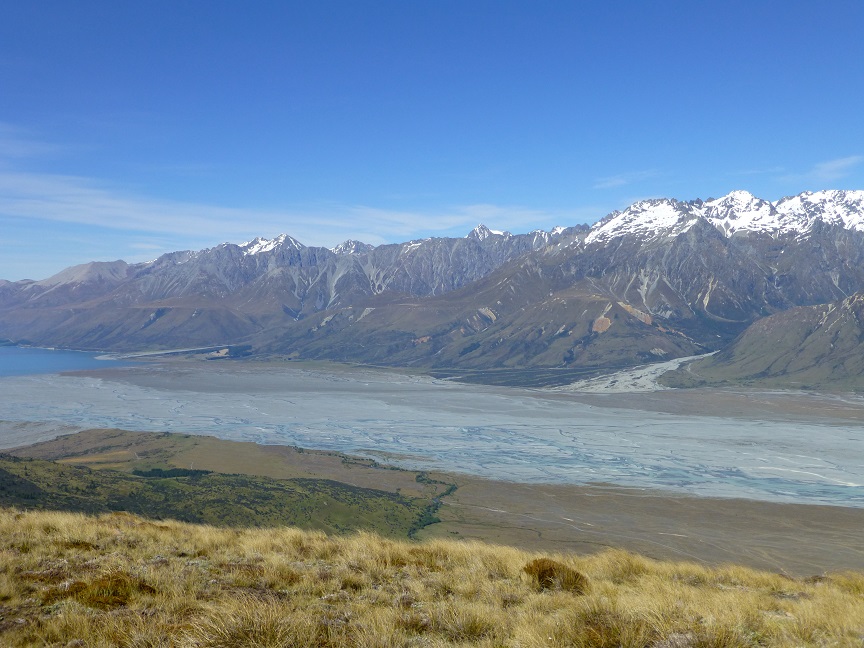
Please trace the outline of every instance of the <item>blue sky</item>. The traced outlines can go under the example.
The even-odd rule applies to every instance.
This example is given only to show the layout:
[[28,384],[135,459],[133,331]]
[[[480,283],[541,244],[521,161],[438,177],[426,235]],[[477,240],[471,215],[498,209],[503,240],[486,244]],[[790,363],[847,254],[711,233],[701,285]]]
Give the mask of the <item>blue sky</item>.
[[477,223],[518,232],[589,222],[645,197],[709,198],[740,188],[770,200],[812,189],[864,189],[864,1],[609,2],[432,0],[228,2],[224,1],[37,1],[8,3],[0,22],[0,279],[44,278],[69,265],[95,260],[144,261],[170,250],[200,248],[286,232],[306,244],[332,246],[350,237],[375,244],[432,236],[463,236]]

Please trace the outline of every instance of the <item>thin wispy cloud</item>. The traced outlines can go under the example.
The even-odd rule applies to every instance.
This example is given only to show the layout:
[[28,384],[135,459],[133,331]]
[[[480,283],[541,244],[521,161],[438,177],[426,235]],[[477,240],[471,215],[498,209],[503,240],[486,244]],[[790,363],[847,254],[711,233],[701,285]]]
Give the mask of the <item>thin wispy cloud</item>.
[[864,155],[854,155],[817,163],[810,169],[802,173],[782,176],[780,179],[787,182],[811,183],[823,189],[825,184],[835,182],[848,177],[854,173],[857,167],[864,163]]
[[388,233],[391,241],[440,232],[450,235],[465,233],[481,223],[498,230],[508,230],[514,233],[522,233],[540,228],[551,228],[557,225],[566,226],[595,221],[606,213],[601,208],[589,206],[557,211],[541,210],[518,206],[505,206],[489,204],[475,204],[445,207],[433,212],[397,211],[358,206],[348,209],[351,217],[375,226],[374,232],[381,234]]
[[348,238],[359,238],[373,244],[439,234],[451,236],[454,230],[467,232],[481,222],[498,229],[508,229],[519,232],[551,224],[571,225],[601,216],[600,210],[589,208],[552,212],[534,209],[483,204],[449,207],[427,212],[391,210],[367,206],[323,203],[307,207],[281,210],[252,208],[243,209],[130,195],[104,186],[92,179],[75,176],[29,173],[0,172],[0,217],[62,222],[117,230],[150,233],[170,240],[172,235],[200,241],[205,237],[212,243],[226,241],[238,242],[256,237],[287,233],[306,244],[332,246]]
[[[405,210],[322,201],[275,208],[256,206],[241,208],[171,199],[133,192],[104,180],[80,175],[38,172],[39,159],[55,158],[65,149],[37,140],[28,130],[0,123],[0,278],[45,277],[69,265],[95,260],[147,261],[169,251],[206,248],[225,242],[239,243],[259,237],[271,238],[285,232],[306,245],[332,247],[350,238],[375,245],[436,236],[464,236],[480,222],[494,229],[518,233],[595,221],[609,211],[602,207],[586,206],[571,209],[545,210],[516,205],[477,204],[436,206]],[[210,172],[205,168],[177,168],[181,172]],[[23,232],[44,234],[26,237]]]
[[163,243],[157,243],[142,241],[137,241],[129,243],[128,248],[135,250],[140,250],[144,252],[149,252],[163,250],[167,244]]
[[618,188],[656,177],[660,174],[655,170],[644,170],[600,178],[596,180],[593,186],[594,189],[611,189]]
[[809,175],[817,180],[832,181],[844,178],[850,175],[855,167],[859,166],[864,160],[864,156],[856,155],[820,163],[814,166]]
[[61,146],[36,139],[29,130],[4,122],[0,122],[0,163],[28,158],[43,158],[57,155],[65,149]]

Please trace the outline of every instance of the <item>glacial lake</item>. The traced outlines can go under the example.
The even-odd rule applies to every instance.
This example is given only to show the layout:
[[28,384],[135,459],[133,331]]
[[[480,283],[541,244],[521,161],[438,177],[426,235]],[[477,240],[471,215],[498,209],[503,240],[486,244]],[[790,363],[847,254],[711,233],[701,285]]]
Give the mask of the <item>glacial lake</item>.
[[60,373],[58,372],[100,369],[129,365],[128,362],[103,358],[104,354],[75,351],[47,349],[28,347],[0,346],[0,377]]
[[539,390],[469,385],[388,371],[308,365],[220,361],[152,363],[75,375],[44,374],[0,377],[0,447],[15,447],[90,427],[213,435],[228,439],[330,450],[369,457],[405,468],[450,471],[509,481],[582,484],[603,483],[671,491],[692,495],[864,507],[864,400],[856,396],[817,396],[783,392],[669,391],[647,394],[573,394]]

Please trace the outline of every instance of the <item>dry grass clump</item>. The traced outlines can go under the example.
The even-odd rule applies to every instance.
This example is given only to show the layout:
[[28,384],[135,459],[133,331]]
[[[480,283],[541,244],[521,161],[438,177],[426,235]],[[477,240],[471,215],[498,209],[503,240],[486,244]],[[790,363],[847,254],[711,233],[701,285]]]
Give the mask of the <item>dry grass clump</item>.
[[155,594],[156,590],[152,587],[133,575],[121,570],[112,570],[94,578],[86,580],[65,581],[58,586],[49,588],[43,592],[41,601],[43,605],[48,605],[67,598],[72,598],[88,607],[103,610],[109,610],[126,606],[137,593]]
[[313,648],[361,646],[366,648],[470,646],[492,647],[670,648],[824,646],[861,647],[864,637],[864,574],[850,572],[800,580],[734,566],[711,569],[691,563],[658,562],[617,550],[589,556],[562,555],[542,556],[517,549],[470,542],[395,542],[364,533],[349,537],[334,537],[287,528],[258,530],[217,528],[147,520],[123,514],[95,516],[0,510],[0,646],[96,646],[218,648],[231,646]]
[[531,561],[523,567],[523,571],[533,578],[537,586],[541,589],[558,589],[583,595],[588,589],[588,580],[583,574],[559,562],[544,557],[535,559]]

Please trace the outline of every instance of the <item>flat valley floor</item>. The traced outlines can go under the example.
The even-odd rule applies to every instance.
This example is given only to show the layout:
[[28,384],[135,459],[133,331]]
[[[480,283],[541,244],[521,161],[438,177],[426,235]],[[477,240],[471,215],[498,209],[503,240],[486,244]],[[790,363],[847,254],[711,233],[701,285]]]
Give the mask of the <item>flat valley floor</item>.
[[[106,428],[211,435],[244,443],[255,452],[278,453],[280,462],[301,466],[311,458],[287,449],[289,445],[359,455],[409,470],[422,470],[459,487],[443,500],[438,522],[422,531],[420,537],[461,537],[544,550],[585,552],[615,546],[652,556],[711,563],[739,563],[802,576],[843,569],[864,569],[864,549],[860,540],[864,524],[864,437],[862,427],[863,400],[856,396],[821,396],[800,393],[719,390],[630,394],[553,392],[467,385],[377,370],[308,365],[176,362],[90,373],[0,379],[0,446],[22,446],[76,430]],[[313,467],[319,476],[345,480],[341,459]]]

